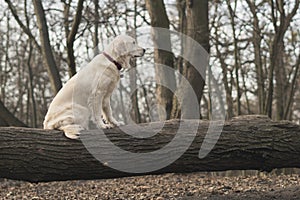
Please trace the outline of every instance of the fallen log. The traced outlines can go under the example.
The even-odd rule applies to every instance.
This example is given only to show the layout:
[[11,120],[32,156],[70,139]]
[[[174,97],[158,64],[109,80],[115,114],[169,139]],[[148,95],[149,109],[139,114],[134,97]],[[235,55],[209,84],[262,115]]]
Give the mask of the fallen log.
[[[200,159],[198,156],[201,145],[204,139],[209,125],[209,121],[189,120],[184,120],[187,125],[182,128],[188,134],[190,128],[199,123],[196,135],[187,134],[183,140],[191,140],[192,142],[187,151],[178,159],[162,169],[134,174],[134,169],[129,173],[111,168],[109,160],[105,162],[101,162],[93,157],[81,140],[71,140],[65,137],[61,131],[14,127],[0,128],[0,177],[35,182],[66,180],[115,178],[128,176],[149,174],[176,173],[207,171],[240,170],[256,170],[269,171],[276,168],[300,167],[300,126],[287,121],[275,122],[264,116],[241,116],[225,123],[218,142],[207,156]],[[151,128],[160,130],[158,134],[148,138],[135,138],[123,132],[118,128],[103,131],[109,140],[121,149],[136,155],[155,151],[166,146],[175,136],[181,120],[172,120],[161,123],[151,123]],[[168,152],[157,160],[158,163],[171,156],[181,147],[171,147]],[[83,133],[86,139],[93,135],[98,134],[98,130],[90,130]],[[116,155],[112,158],[121,161],[124,157]],[[115,155],[111,152],[104,148],[106,155]],[[153,164],[145,162],[145,166]],[[133,161],[131,168],[135,166]],[[136,163],[140,162],[137,157]]]

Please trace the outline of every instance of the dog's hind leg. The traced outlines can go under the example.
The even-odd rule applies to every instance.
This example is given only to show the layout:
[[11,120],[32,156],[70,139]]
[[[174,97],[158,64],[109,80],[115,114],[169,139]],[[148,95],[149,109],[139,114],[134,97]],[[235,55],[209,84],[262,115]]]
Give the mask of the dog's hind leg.
[[59,126],[57,128],[63,131],[64,131],[66,137],[70,138],[71,139],[79,139],[80,131],[84,130],[85,128],[80,125],[75,123],[75,119],[73,113],[71,113],[73,114],[60,121]]

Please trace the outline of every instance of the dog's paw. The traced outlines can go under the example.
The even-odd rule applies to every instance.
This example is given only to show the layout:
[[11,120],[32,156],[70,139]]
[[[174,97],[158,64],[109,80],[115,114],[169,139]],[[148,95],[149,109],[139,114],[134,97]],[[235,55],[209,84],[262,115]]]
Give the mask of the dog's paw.
[[119,122],[114,119],[110,122],[113,124],[113,125],[118,127],[119,126],[124,125],[120,122]]
[[80,131],[84,130],[84,128],[79,125],[68,125],[60,128],[62,129],[60,130],[63,130],[66,137],[72,139],[79,139],[80,135]]
[[110,129],[115,127],[115,125],[114,124],[108,123],[109,124],[105,124],[101,125],[102,129]]
[[124,125],[125,124],[121,122],[117,122],[113,124],[117,127]]
[[106,116],[105,115],[101,115],[102,122],[105,124],[108,124],[109,123]]
[[107,119],[102,119],[102,121],[104,124],[108,124],[108,123]]
[[71,132],[72,133],[68,132],[65,132],[65,136],[70,139],[79,139],[80,135],[80,133],[79,132],[75,133]]

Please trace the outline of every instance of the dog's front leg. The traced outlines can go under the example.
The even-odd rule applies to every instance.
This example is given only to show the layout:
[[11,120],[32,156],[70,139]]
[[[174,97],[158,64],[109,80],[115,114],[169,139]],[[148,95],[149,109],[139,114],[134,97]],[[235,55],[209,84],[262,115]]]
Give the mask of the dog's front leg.
[[99,128],[105,128],[103,129],[110,128],[103,122],[102,117],[103,113],[102,108],[103,96],[100,94],[95,94],[92,100],[92,118],[94,122],[97,126]]
[[107,121],[109,125],[110,124],[113,124],[115,126],[120,126],[120,124],[112,115],[112,111],[110,103],[110,97],[106,97],[105,99],[104,97],[103,105],[102,110],[103,108],[103,119]]

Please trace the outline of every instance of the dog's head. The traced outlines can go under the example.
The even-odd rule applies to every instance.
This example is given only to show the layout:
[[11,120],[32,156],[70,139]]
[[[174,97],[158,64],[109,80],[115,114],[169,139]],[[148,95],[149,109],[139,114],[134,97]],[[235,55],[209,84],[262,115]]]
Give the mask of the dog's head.
[[117,36],[112,42],[110,46],[111,46],[111,50],[116,60],[121,63],[123,68],[125,68],[125,69],[130,67],[130,65],[129,63],[131,58],[140,57],[144,55],[145,51],[145,49],[139,46],[138,45],[135,39],[129,36],[125,35],[119,35],[121,36]]

